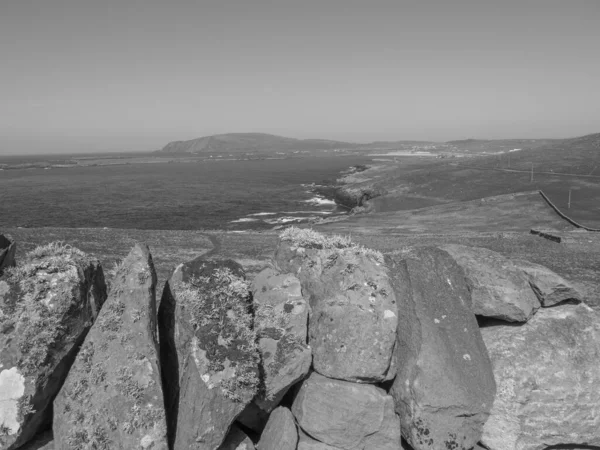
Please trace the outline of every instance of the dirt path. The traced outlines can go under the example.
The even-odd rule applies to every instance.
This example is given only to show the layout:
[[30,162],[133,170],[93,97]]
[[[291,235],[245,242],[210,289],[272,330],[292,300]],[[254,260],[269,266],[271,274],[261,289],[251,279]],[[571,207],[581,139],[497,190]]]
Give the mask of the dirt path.
[[207,258],[212,256],[220,252],[221,248],[222,247],[221,242],[218,237],[210,234],[206,234],[205,237],[209,239],[211,242],[213,246],[214,247],[203,255],[202,256]]

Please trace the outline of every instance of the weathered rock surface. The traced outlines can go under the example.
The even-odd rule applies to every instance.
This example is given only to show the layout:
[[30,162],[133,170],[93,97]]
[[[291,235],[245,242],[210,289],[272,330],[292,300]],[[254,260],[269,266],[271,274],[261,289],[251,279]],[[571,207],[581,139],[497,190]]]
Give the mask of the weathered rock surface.
[[481,328],[482,334],[492,360],[494,373],[498,386],[498,391],[491,414],[484,428],[482,443],[491,450],[539,450],[559,444],[565,446],[559,448],[582,448],[581,446],[600,446],[600,319],[600,315],[584,305],[562,305],[557,307],[540,310],[528,323],[521,326],[493,326]]
[[495,392],[495,384],[489,358],[474,315],[471,310],[471,301],[462,270],[445,251],[435,248],[416,248],[391,258],[388,263],[398,304],[399,320],[396,350],[399,363],[398,372],[390,393],[394,398],[396,410],[401,419],[402,435],[415,450],[428,449],[469,449],[479,441],[485,421],[489,415]]
[[168,449],[164,401],[161,384],[156,333],[156,305],[155,296],[156,276],[151,256],[147,246],[137,243],[117,269],[105,304],[79,352],[65,383],[54,403],[54,419],[53,428],[56,447],[62,449],[97,448],[126,449],[139,448]]
[[303,432],[301,428],[298,428],[298,432],[299,438],[297,448],[297,450],[342,450],[338,447],[334,447],[316,440],[312,438]]
[[291,386],[306,375],[310,368],[312,360],[311,351],[307,344],[308,304],[302,296],[300,282],[293,274],[280,274],[273,269],[268,268],[257,275],[252,284],[255,318],[255,329],[257,334],[259,351],[261,355],[264,372],[265,391],[254,401],[265,411],[270,412]]
[[12,242],[4,236],[0,234],[0,276],[7,267],[14,267],[15,263],[16,243]]
[[256,346],[248,285],[245,281],[242,267],[233,261],[207,261],[200,258],[178,266],[165,286],[159,310],[159,325],[163,381],[169,418],[170,438],[176,449],[216,450],[223,441],[231,424],[256,394],[259,382],[259,355]]
[[389,396],[381,389],[373,385],[355,383],[327,378],[314,371],[303,383],[293,404],[292,411],[299,426],[314,439],[340,449],[365,449],[368,442],[377,442],[378,448],[385,449],[399,448],[399,431],[394,434],[390,429],[389,415],[396,417],[391,405]]
[[289,227],[283,235],[276,252],[275,261],[281,271],[293,273],[300,279],[304,295],[308,296],[311,310],[309,324],[309,344],[312,350],[314,369],[327,377],[360,382],[377,382],[391,378],[390,367],[397,325],[396,302],[381,255],[341,239],[334,241],[310,230],[300,230]]
[[399,416],[395,412],[395,408],[394,399],[390,396],[386,396],[385,398],[383,423],[377,432],[364,438],[362,442],[358,447],[359,449],[364,450],[378,449],[379,450],[395,450],[402,449],[401,438],[401,425]]
[[527,276],[532,289],[543,307],[549,307],[568,300],[579,302],[583,299],[581,295],[574,286],[559,275],[544,266],[525,260],[512,260]]
[[273,411],[257,445],[258,450],[296,450],[298,439],[298,435],[294,418],[289,409],[282,407],[278,407]]
[[75,359],[77,349],[81,345],[106,298],[106,288],[102,270],[97,260],[89,257],[79,250],[57,244],[50,244],[30,252],[18,267],[8,270],[0,279],[0,429],[0,449],[12,449],[21,446],[33,437],[42,427],[47,426],[51,417],[51,403],[59,391]]
[[440,247],[451,255],[463,269],[470,288],[473,306],[473,312],[478,315],[514,322],[526,322],[540,306],[540,302],[531,288],[527,275],[509,259],[498,253],[484,248],[466,246],[455,244],[450,244]]
[[340,186],[335,190],[334,197],[335,202],[350,209],[357,207],[365,206],[368,201],[372,199],[386,194],[386,190],[372,182],[362,182],[364,183],[359,183]]
[[218,449],[219,450],[255,450],[255,447],[252,441],[239,427],[234,424],[229,431],[224,441]]

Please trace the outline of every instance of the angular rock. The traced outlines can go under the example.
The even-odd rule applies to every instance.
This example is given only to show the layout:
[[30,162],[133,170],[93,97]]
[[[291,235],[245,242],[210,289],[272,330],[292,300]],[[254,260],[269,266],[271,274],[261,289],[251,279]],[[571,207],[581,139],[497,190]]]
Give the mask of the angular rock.
[[356,383],[326,378],[314,371],[303,383],[293,404],[292,411],[299,426],[309,435],[313,438],[328,445],[342,449],[368,448],[364,446],[374,434],[379,434],[377,441],[383,449],[396,448],[391,441],[396,439],[389,431],[389,422],[387,417],[390,412],[395,416],[390,408],[389,396],[381,389],[373,385]]
[[568,300],[572,300],[576,302],[581,302],[582,298],[581,294],[567,281],[562,277],[544,266],[524,260],[512,260],[527,276],[531,287],[543,307],[549,307]]
[[401,419],[402,435],[415,450],[448,448],[453,449],[471,448],[479,441],[484,423],[489,415],[495,392],[495,384],[490,361],[471,307],[469,292],[461,269],[447,253],[437,248],[415,248],[392,258],[388,262],[398,305],[399,316],[398,337],[396,349],[399,364],[397,376],[389,393],[394,397],[396,410]]
[[238,427],[234,424],[229,431],[227,436],[224,441],[218,449],[219,450],[255,450],[255,446],[249,437]]
[[293,274],[280,274],[273,269],[268,268],[259,273],[253,281],[252,288],[255,316],[255,328],[264,371],[265,392],[260,394],[255,401],[265,411],[270,412],[279,402],[289,388],[308,373],[312,361],[311,350],[307,344],[308,305],[302,296],[300,282]]
[[56,447],[62,449],[97,448],[124,449],[142,448],[167,450],[167,433],[156,336],[156,307],[155,296],[156,276],[151,256],[147,246],[136,244],[117,269],[105,304],[79,352],[65,383],[54,403],[54,418],[53,429]]
[[216,450],[223,441],[231,424],[257,393],[259,381],[259,361],[250,302],[249,287],[244,278],[244,273],[240,265],[231,260],[223,261],[209,261],[199,258],[177,267],[165,286],[159,310],[159,326],[163,381],[165,387],[166,405],[169,417],[169,432],[171,441],[176,449]]
[[12,242],[4,236],[0,234],[0,276],[6,268],[13,267],[15,263],[16,243]]
[[50,244],[31,251],[19,266],[6,271],[0,279],[0,429],[0,449],[12,449],[21,446],[35,436],[39,430],[48,425],[52,415],[52,402],[59,391],[75,359],[76,353],[86,336],[106,298],[106,288],[103,272],[98,261],[71,247],[58,244]]
[[258,450],[295,450],[298,442],[298,435],[294,418],[289,409],[282,407],[278,407],[273,411],[257,445]]
[[451,255],[463,269],[471,292],[473,312],[477,315],[513,322],[526,322],[540,306],[540,302],[532,290],[527,275],[509,259],[498,253],[484,248],[466,246],[454,244],[448,244],[440,247]]
[[297,450],[342,450],[338,447],[334,447],[316,440],[312,438],[302,431],[302,429],[298,428],[298,434],[299,438],[298,443]]
[[309,322],[309,344],[312,350],[314,369],[320,373],[332,378],[361,382],[379,382],[393,377],[390,368],[397,325],[397,314],[394,293],[391,288],[387,271],[380,253],[357,245],[344,238],[324,236],[311,230],[299,229],[291,227],[283,232],[275,256],[276,263],[281,271],[295,274],[301,282],[303,294],[308,297],[311,310]]
[[481,442],[488,448],[495,450],[539,450],[559,444],[565,448],[584,448],[588,446],[600,446],[600,370],[600,314],[582,305],[567,305],[541,310],[528,322],[521,326],[495,326],[485,327],[481,330],[491,358],[498,389],[490,417],[485,425]]
[[384,195],[387,193],[385,189],[370,181],[342,186],[335,189],[334,198],[336,202],[350,209],[363,206],[371,199]]

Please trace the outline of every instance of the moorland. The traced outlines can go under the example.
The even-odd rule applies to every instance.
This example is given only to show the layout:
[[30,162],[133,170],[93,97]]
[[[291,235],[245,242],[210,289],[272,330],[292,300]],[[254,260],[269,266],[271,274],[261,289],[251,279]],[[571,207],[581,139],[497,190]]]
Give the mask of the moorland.
[[[597,257],[600,241],[597,233],[582,231],[560,218],[538,194],[542,189],[561,210],[576,220],[591,227],[600,227],[600,133],[577,138],[560,140],[470,140],[441,143],[402,141],[347,146],[335,156],[345,165],[356,164],[357,156],[368,162],[371,168],[342,178],[339,182],[362,189],[366,186],[378,185],[385,194],[370,200],[369,212],[345,215],[332,219],[325,219],[306,225],[327,233],[350,235],[358,242],[385,251],[393,251],[409,245],[434,245],[442,243],[460,243],[490,248],[512,257],[525,258],[546,265],[579,285],[593,303],[598,301],[597,275],[600,265]],[[40,244],[56,240],[65,241],[99,257],[108,268],[125,256],[135,240],[148,242],[154,255],[160,282],[164,282],[174,265],[201,255],[231,257],[241,262],[251,273],[255,273],[267,264],[279,231],[270,229],[257,230],[221,227],[179,230],[149,229],[133,222],[128,226],[100,229],[91,224],[85,226],[86,210],[83,204],[80,224],[74,228],[57,226],[25,228],[10,227],[0,218],[1,231],[19,242],[19,254]],[[315,161],[314,167],[326,160],[299,157],[291,139],[283,150],[292,155],[278,155],[268,142],[280,142],[280,138],[267,135],[234,135],[201,140],[206,145],[199,150],[198,143],[170,145],[148,158],[172,158],[178,162],[227,154],[237,148],[239,155],[282,157],[281,163],[292,167],[300,161]],[[314,158],[330,155],[336,150],[332,144],[323,149],[320,141],[301,142],[305,150],[309,145]],[[567,237],[559,244],[529,234],[532,228],[552,230]],[[189,213],[185,207],[176,212],[182,217]],[[8,202],[10,209],[19,209],[19,204]],[[267,149],[256,150],[264,141]],[[140,158],[140,154],[123,157]],[[398,152],[409,153],[398,157]],[[114,161],[109,155],[105,161]],[[187,153],[193,148],[197,153]]]

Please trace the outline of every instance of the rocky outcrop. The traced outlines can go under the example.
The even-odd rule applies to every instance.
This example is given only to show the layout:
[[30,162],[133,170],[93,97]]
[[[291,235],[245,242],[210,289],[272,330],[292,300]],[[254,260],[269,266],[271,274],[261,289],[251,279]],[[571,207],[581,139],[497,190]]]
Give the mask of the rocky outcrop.
[[390,391],[394,399],[396,411],[400,415],[403,436],[415,450],[448,448],[453,449],[469,449],[477,443],[493,403],[495,387],[490,361],[475,318],[471,310],[471,300],[462,270],[446,252],[435,248],[417,248],[391,258],[388,263],[398,304],[398,340],[395,351],[398,359],[398,373]]
[[366,206],[368,201],[372,199],[387,194],[386,190],[382,187],[370,182],[360,183],[339,186],[335,191],[334,198],[336,203],[350,209]]
[[126,449],[138,448],[168,450],[166,422],[158,356],[158,346],[156,336],[156,307],[155,296],[156,276],[151,256],[146,246],[137,244],[117,268],[108,298],[96,321],[79,352],[67,379],[54,404],[55,416],[53,427],[56,447],[62,449],[99,448]]
[[252,284],[255,319],[255,327],[264,375],[264,390],[255,401],[263,410],[270,412],[292,385],[304,377],[309,371],[312,359],[311,350],[307,344],[308,305],[302,295],[300,282],[293,274],[281,274],[271,268],[267,268],[256,276]]
[[[299,426],[306,433],[316,440],[336,448],[345,449],[361,449],[376,448],[389,450],[399,448],[400,443],[399,423],[396,423],[397,430],[395,434],[390,429],[390,422],[398,421],[391,406],[393,401],[383,390],[373,385],[355,383],[327,378],[314,372],[303,383],[291,408]],[[378,447],[369,447],[377,442]]]
[[325,238],[314,231],[289,228],[283,233],[275,255],[275,261],[281,271],[295,274],[301,282],[303,293],[308,297],[311,310],[309,322],[309,343],[312,349],[314,370],[330,378],[362,382],[377,382],[392,378],[394,374],[389,371],[397,326],[396,301],[381,254],[361,247],[342,238]]
[[463,269],[471,292],[473,312],[478,315],[513,322],[524,322],[530,319],[535,312],[540,306],[540,302],[532,290],[527,275],[509,259],[498,253],[484,248],[450,244],[441,247],[453,257]]
[[194,448],[200,450],[215,450],[222,444],[232,423],[256,394],[259,386],[259,360],[250,302],[249,288],[240,265],[232,261],[209,261],[197,259],[178,266],[165,286],[159,311],[159,326],[162,366],[167,408],[169,416],[169,434],[175,448]]
[[554,446],[558,448],[587,448],[584,446],[600,446],[600,392],[598,388],[600,378],[600,315],[584,305],[562,305],[558,307],[540,310],[530,321],[521,326],[495,326],[485,327],[481,330],[491,358],[498,391],[491,414],[484,428],[482,443],[491,450],[539,450]]
[[257,445],[258,450],[296,450],[298,439],[298,435],[294,418],[289,409],[282,407],[278,407],[273,411]]
[[60,389],[75,358],[78,348],[82,343],[106,298],[106,289],[103,272],[97,260],[89,257],[77,249],[59,244],[50,244],[30,252],[19,266],[9,270],[0,278],[0,429],[0,449],[12,449],[21,446],[33,437],[40,429],[49,425],[52,402]]
[[527,276],[531,287],[543,307],[549,307],[565,301],[581,302],[582,296],[572,284],[551,270],[544,266],[524,260],[513,260],[516,266],[520,268]]
[[0,234],[0,276],[6,268],[13,267],[15,263],[16,243],[12,242],[4,236]]

